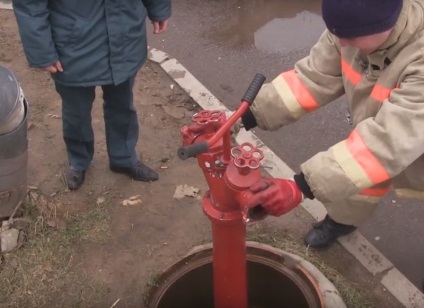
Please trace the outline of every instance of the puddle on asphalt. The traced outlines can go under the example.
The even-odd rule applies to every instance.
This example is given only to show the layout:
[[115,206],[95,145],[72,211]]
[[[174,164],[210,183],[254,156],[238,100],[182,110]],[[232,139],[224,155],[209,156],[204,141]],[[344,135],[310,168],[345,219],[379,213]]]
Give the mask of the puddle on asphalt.
[[324,24],[321,17],[321,0],[226,0],[227,3],[220,1],[227,11],[225,19],[217,25],[212,34],[213,39],[220,45],[240,49],[255,48],[270,53],[286,53],[293,50],[297,50],[311,47],[317,40],[325,28]]

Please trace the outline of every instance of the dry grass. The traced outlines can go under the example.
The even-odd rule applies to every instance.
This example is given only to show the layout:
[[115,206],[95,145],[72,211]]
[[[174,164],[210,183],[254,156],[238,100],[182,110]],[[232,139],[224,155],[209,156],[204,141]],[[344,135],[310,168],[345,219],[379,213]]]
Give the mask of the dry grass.
[[31,200],[23,206],[23,216],[15,221],[14,227],[21,229],[23,236],[20,249],[4,256],[0,273],[0,299],[1,307],[7,308],[24,307],[51,307],[55,306],[70,307],[86,307],[95,302],[105,293],[105,288],[93,282],[86,274],[73,272],[73,268],[78,267],[74,260],[77,253],[74,249],[76,243],[83,242],[105,242],[109,237],[109,212],[107,204],[91,206],[86,213],[65,218],[60,218],[56,213],[56,205],[40,197],[37,201]]
[[324,262],[319,255],[310,250],[297,240],[289,233],[275,228],[271,228],[263,224],[252,225],[248,230],[247,240],[254,241],[269,245],[297,255],[303,258],[313,264],[319,270],[335,285],[348,308],[370,308],[374,307],[366,291],[360,288],[359,286],[343,277],[343,276],[333,268]]

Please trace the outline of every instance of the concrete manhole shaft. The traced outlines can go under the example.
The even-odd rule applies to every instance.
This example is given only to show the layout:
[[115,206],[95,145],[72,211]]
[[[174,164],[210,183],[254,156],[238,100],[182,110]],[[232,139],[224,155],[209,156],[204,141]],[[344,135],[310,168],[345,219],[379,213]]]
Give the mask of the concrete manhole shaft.
[[[249,308],[281,308],[285,307],[308,308],[315,308],[332,307],[342,308],[346,307],[332,283],[310,263],[300,257],[269,246],[253,242],[247,242],[248,299]],[[153,308],[197,307],[208,308],[214,308],[212,245],[203,245],[195,248],[187,255],[169,268],[159,277],[157,286],[152,288],[148,295],[148,307]]]

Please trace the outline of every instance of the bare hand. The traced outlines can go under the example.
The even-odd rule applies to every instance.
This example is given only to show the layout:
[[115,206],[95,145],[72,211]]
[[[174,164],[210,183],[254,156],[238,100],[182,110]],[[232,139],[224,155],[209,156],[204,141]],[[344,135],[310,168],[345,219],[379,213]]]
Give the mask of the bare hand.
[[43,70],[44,70],[51,73],[63,72],[63,68],[61,63],[62,62],[58,61],[57,62],[47,67],[43,68]]
[[168,26],[168,20],[164,20],[166,21],[152,21],[152,22],[154,29],[154,34],[158,34],[162,33],[166,31]]

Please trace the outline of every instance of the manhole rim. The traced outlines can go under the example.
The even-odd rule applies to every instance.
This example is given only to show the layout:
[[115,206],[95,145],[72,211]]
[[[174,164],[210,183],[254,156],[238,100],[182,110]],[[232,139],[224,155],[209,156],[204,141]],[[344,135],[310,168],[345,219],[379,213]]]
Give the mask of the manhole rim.
[[[271,246],[257,242],[247,241],[246,248],[248,255],[247,260],[251,262],[256,262],[272,268],[287,276],[304,293],[309,292],[308,296],[313,296],[318,303],[318,307],[335,307],[346,308],[346,306],[334,285],[312,264],[301,257]],[[167,268],[159,275],[156,283],[147,290],[146,303],[147,307],[156,307],[151,305],[160,303],[167,290],[179,279],[191,271],[207,264],[211,263],[212,247],[212,242],[194,247],[187,254]],[[188,263],[196,263],[196,266],[187,266]]]

